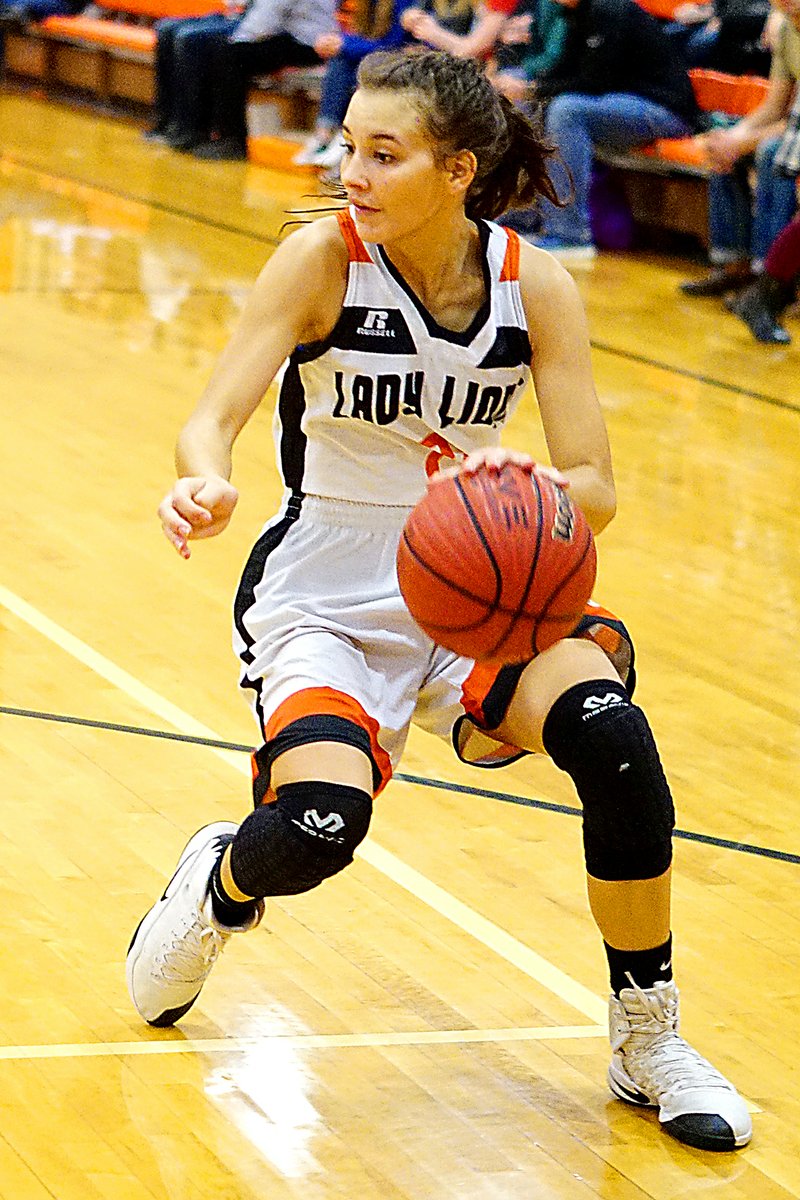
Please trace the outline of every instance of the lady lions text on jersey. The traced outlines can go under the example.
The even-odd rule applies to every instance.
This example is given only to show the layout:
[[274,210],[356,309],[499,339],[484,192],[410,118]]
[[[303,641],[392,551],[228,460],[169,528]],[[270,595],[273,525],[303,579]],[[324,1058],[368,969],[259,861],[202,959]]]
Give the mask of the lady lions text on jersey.
[[457,459],[478,448],[499,443],[501,429],[529,383],[531,352],[518,278],[519,246],[517,235],[485,220],[478,222],[486,287],[486,299],[465,332],[443,329],[421,303],[379,245],[363,243],[348,212],[337,214],[349,257],[347,288],[340,317],[326,341],[298,347],[289,359],[281,385],[275,420],[276,447],[287,490],[375,504],[414,505],[424,491],[427,478],[444,458]]

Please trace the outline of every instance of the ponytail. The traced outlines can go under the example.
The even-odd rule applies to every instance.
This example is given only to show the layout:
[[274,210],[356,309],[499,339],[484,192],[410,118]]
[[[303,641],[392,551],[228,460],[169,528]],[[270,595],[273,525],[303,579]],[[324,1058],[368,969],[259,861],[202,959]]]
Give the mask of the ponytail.
[[466,206],[467,215],[472,218],[484,217],[491,219],[512,208],[526,208],[535,205],[541,197],[560,207],[564,203],[559,197],[548,169],[548,160],[557,154],[557,148],[544,137],[538,109],[531,119],[504,96],[497,94],[497,100],[505,122],[507,137],[506,149],[495,163],[482,174],[480,168],[467,195]]

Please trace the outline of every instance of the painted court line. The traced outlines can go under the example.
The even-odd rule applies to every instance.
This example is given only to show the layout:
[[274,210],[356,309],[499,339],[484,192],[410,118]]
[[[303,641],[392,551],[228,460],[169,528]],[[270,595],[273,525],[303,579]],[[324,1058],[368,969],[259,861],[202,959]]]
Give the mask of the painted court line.
[[[475,911],[396,856],[368,838],[357,851],[360,858],[496,954],[544,987],[594,1023],[601,1024],[606,1020],[606,1002],[507,932]],[[13,592],[0,585],[0,604],[15,616],[88,668],[127,695],[143,708],[165,721],[180,732],[219,741],[219,735],[53,621]],[[249,779],[251,767],[237,753],[210,746],[210,751]]]
[[539,1027],[504,1029],[427,1030],[415,1032],[358,1033],[350,1034],[266,1035],[259,1037],[166,1040],[39,1045],[0,1046],[0,1060],[16,1060],[212,1053],[236,1053],[256,1049],[267,1052],[288,1047],[302,1049],[393,1047],[472,1043],[507,1043],[533,1041],[548,1041],[608,1037],[605,1026],[584,1025],[571,1027]]
[[[498,926],[470,908],[385,849],[368,839],[358,850],[359,857],[509,963],[559,997],[594,1023],[590,1026],[484,1031],[426,1031],[420,1034],[303,1035],[277,1039],[283,1044],[300,1046],[429,1044],[438,1042],[554,1040],[571,1037],[584,1038],[606,1036],[606,1002]],[[0,584],[0,605],[139,704],[183,733],[221,741],[219,735],[67,631]],[[212,1039],[196,1042],[180,1041],[116,1043],[97,1043],[92,1045],[0,1047],[0,1060],[7,1059],[166,1053],[207,1052],[268,1046],[272,1038],[258,1039]],[[237,753],[210,746],[210,751],[249,778],[250,768]],[[749,1111],[756,1113],[762,1110],[747,1100]],[[363,1040],[377,1037],[382,1041]]]

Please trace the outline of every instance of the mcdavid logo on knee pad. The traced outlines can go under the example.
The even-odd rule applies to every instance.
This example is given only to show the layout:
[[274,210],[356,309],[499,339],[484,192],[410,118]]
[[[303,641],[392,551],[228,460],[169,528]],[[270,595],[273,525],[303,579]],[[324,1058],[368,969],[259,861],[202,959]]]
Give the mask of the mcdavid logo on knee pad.
[[586,721],[597,715],[614,707],[628,706],[629,702],[617,692],[608,692],[603,695],[595,695],[587,697],[583,703],[582,720]]
[[300,828],[303,832],[327,841],[342,843],[344,838],[334,836],[344,829],[345,823],[340,813],[331,812],[323,818],[316,809],[308,809],[304,814],[302,823],[295,818],[292,818],[293,823]]

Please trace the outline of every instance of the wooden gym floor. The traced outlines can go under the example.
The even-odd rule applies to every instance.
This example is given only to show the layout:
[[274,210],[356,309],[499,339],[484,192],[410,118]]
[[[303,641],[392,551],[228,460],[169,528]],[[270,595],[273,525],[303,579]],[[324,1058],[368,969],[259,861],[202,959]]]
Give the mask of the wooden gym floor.
[[[250,717],[238,693],[228,633],[231,599],[246,552],[277,498],[268,401],[241,439],[235,467],[242,503],[230,531],[182,563],[159,533],[154,508],[172,479],[172,445],[303,182],[241,165],[203,164],[142,143],[135,127],[8,93],[0,96],[0,378],[3,510],[0,589],[2,825],[0,848],[0,1196],[4,1200],[590,1200],[773,1200],[800,1196],[800,915],[798,463],[800,456],[799,350],[761,348],[715,303],[685,303],[674,290],[689,264],[642,255],[604,256],[579,278],[590,316],[596,372],[615,451],[621,513],[601,541],[598,598],[625,616],[638,642],[640,689],[674,787],[682,835],[676,843],[675,934],[686,1034],[739,1085],[755,1110],[753,1146],[737,1155],[702,1155],[662,1136],[655,1117],[615,1102],[606,1091],[605,962],[584,899],[579,823],[569,782],[546,761],[531,760],[494,774],[461,768],[447,747],[414,732],[400,776],[380,799],[371,835],[353,868],[315,894],[271,903],[261,930],[232,944],[190,1016],[174,1031],[153,1031],[137,1020],[124,987],[124,955],[133,926],[162,887],[186,838],[203,822],[247,813]],[[542,452],[532,405],[508,433],[514,444]]]

